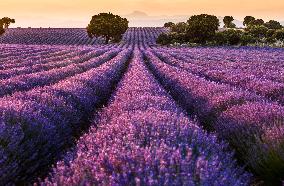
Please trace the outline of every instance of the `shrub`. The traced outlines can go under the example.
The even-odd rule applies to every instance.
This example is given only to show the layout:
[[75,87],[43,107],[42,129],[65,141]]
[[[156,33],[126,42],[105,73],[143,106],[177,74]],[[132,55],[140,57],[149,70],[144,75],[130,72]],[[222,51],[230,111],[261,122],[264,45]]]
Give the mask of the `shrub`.
[[264,21],[261,19],[257,19],[252,21],[249,23],[249,26],[259,26],[264,25]]
[[271,29],[269,29],[266,34],[266,37],[267,41],[271,43],[275,42],[275,38],[274,35],[276,31],[277,30]]
[[279,30],[275,31],[274,36],[275,39],[279,40],[284,41],[284,29]]
[[217,32],[215,35],[214,40],[217,45],[225,45],[226,44],[226,40],[225,36],[223,32]]
[[222,32],[220,32],[216,33],[215,38],[215,40],[216,44],[221,45],[236,45],[240,43],[241,39],[242,32],[237,30],[230,29]]
[[184,33],[174,33],[166,34],[162,33],[164,34],[159,35],[159,37],[158,37],[156,42],[159,44],[163,45],[167,45],[175,43],[182,43],[186,42],[186,38]]
[[173,27],[175,24],[172,22],[168,22],[164,24],[164,27],[169,28]]
[[247,30],[250,34],[256,38],[260,38],[259,39],[266,37],[268,30],[269,29],[262,25],[258,26],[260,25],[250,25],[247,29]]
[[172,26],[171,29],[172,32],[183,33],[185,33],[187,29],[188,26],[187,23],[183,22],[179,22],[181,23],[178,23]]
[[167,45],[171,43],[171,42],[170,38],[168,34],[162,33],[162,35],[161,33],[157,39],[157,43],[161,45]]
[[240,41],[242,45],[247,45],[253,43],[257,42],[256,41],[256,37],[255,39],[251,34],[247,33],[243,33],[240,38],[241,41]]
[[206,41],[214,39],[215,33],[217,31],[220,24],[219,25],[219,20],[216,16],[204,14],[200,14],[202,15],[197,15],[191,16],[189,20],[187,21],[188,25],[187,34],[187,39],[197,43],[206,43]]
[[240,43],[241,37],[242,32],[237,30],[229,29],[231,30],[228,30],[224,32],[225,36],[225,37],[227,40],[227,44],[231,45],[235,45]]
[[163,33],[159,35],[156,41],[158,43],[156,44],[167,45],[171,43],[171,40],[168,34]]
[[280,23],[280,22],[274,20],[270,20],[270,21],[265,23],[264,26],[265,26],[270,29],[279,29],[283,28],[281,24]]

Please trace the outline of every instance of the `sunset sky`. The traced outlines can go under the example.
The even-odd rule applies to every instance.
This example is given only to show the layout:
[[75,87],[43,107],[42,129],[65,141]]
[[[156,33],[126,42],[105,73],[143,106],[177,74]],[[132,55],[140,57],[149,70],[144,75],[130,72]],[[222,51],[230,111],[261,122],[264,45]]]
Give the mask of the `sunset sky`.
[[[248,15],[252,15],[266,20],[271,19],[275,19],[280,21],[284,21],[284,1],[282,0],[225,0],[111,0],[28,0],[0,0],[0,17],[8,16],[9,17],[15,18],[17,23],[12,26],[15,27],[25,27],[29,26],[34,27],[85,27],[89,21],[92,15],[102,12],[110,12],[124,16],[130,19],[130,26],[152,26],[156,24],[162,24],[165,20],[181,21],[190,15],[204,13],[212,14],[219,16],[231,15],[242,22],[244,16]],[[134,11],[140,11],[141,13],[137,12],[133,14]],[[145,16],[142,12],[147,14]]]

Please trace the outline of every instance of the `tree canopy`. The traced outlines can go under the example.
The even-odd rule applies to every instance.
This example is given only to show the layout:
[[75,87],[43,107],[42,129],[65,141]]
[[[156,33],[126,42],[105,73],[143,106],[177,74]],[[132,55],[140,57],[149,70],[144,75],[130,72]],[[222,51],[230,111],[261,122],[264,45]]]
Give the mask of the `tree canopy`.
[[15,19],[13,19],[6,17],[2,17],[4,18],[0,19],[0,35],[4,34],[5,33],[5,29],[7,29],[10,25],[11,23],[15,23]]
[[264,25],[265,21],[264,23],[264,20],[260,19],[258,19],[251,21],[249,24],[249,25],[258,26]]
[[199,43],[204,43],[209,39],[213,38],[215,35],[215,33],[220,25],[219,20],[216,16],[212,15],[202,14],[201,15],[197,15],[191,16],[187,22],[188,24],[187,35],[191,41]]
[[175,25],[173,22],[168,22],[164,24],[164,27],[169,28],[170,28]]
[[280,22],[273,20],[271,20],[267,22],[264,24],[268,29],[280,29],[284,27],[280,24]]
[[10,25],[11,23],[15,23],[15,19],[12,19],[8,17],[3,17],[1,20],[2,23],[5,29],[7,29]]
[[257,20],[253,17],[251,16],[246,16],[244,19],[243,25],[245,26],[249,26],[250,22]]
[[227,28],[234,28],[237,26],[233,23],[234,19],[232,16],[225,16],[223,20],[224,24],[224,27]]
[[115,41],[113,42],[118,42],[122,39],[122,35],[125,33],[128,28],[128,20],[117,15],[115,15],[111,13],[101,13],[93,16],[88,26],[87,27],[87,32],[89,36],[89,37],[93,38],[94,37],[104,37],[105,39],[106,44],[108,44],[110,40]]
[[188,25],[188,24],[184,22],[180,22],[176,24],[171,27],[171,31],[173,32],[180,33],[185,33],[187,29]]

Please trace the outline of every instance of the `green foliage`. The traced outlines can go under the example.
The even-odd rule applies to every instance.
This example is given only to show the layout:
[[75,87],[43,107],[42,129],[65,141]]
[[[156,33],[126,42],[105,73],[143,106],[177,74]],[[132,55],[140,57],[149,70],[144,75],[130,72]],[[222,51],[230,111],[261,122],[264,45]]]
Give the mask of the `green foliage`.
[[0,19],[0,36],[4,34],[5,33],[5,29],[7,29],[11,23],[15,23],[15,19],[13,19],[6,17],[2,17],[4,18]]
[[228,27],[229,28],[236,28],[236,24],[234,24],[233,22],[229,24]]
[[246,16],[244,19],[243,25],[245,26],[249,26],[250,22],[257,20],[253,17],[251,16]]
[[260,26],[265,24],[265,22],[261,19],[257,19],[255,20],[250,22],[249,25],[250,26]]
[[158,43],[156,44],[167,45],[171,43],[171,40],[168,34],[163,33],[159,35],[156,41]]
[[[233,23],[234,19],[232,16],[225,16],[223,20],[225,29],[226,30],[218,33],[219,22],[218,18],[213,15],[202,14],[200,15],[195,15],[190,17],[186,23],[182,22],[171,26],[171,33],[167,34],[161,34],[158,38],[156,43],[164,45],[177,44],[186,44],[187,46],[198,45],[196,46],[208,45],[242,45],[265,46],[274,46],[279,47],[283,46],[284,38],[284,29],[282,25],[277,21],[271,20],[265,23],[262,19],[256,19],[251,16],[246,16],[244,20],[244,24],[247,28],[244,30],[238,29],[240,30],[234,29],[237,26]],[[165,26],[169,26],[173,24],[170,22],[165,24]]]
[[275,38],[274,35],[276,31],[277,30],[271,29],[269,29],[266,34],[266,38],[267,42],[271,43],[275,42]]
[[15,23],[15,19],[12,19],[8,17],[4,17],[1,19],[1,23],[2,22],[5,29],[7,29],[10,25],[11,23]]
[[251,44],[256,42],[256,38],[251,35],[252,34],[247,33],[243,33],[240,38],[240,41],[241,45],[246,45]]
[[168,22],[164,24],[164,27],[169,28],[173,27],[175,24],[172,22]]
[[276,30],[272,29],[269,29],[266,34],[266,37],[273,37],[274,33],[275,35]]
[[160,33],[159,37],[158,37],[156,42],[159,44],[163,45],[167,45],[175,43],[182,43],[186,42],[186,35],[183,33],[177,33],[163,34],[165,33],[161,34]]
[[232,16],[225,16],[223,20],[224,24],[224,27],[227,28],[234,28],[237,26],[233,23],[234,19]]
[[275,33],[273,37],[278,40],[283,41],[284,41],[284,29],[279,30],[275,31]]
[[191,16],[187,22],[188,23],[187,36],[189,40],[198,43],[207,43],[205,42],[214,38],[216,30],[217,31],[220,24],[219,25],[219,20],[216,16],[204,14],[200,14],[202,15],[197,15]]
[[260,25],[250,25],[247,29],[247,30],[253,37],[261,39],[262,38],[266,37],[268,30],[268,28],[262,25],[258,26]]
[[176,24],[171,27],[171,31],[173,32],[180,33],[185,33],[186,32],[188,27],[187,23],[183,22],[180,22]]
[[216,33],[215,38],[215,40],[216,44],[221,45],[236,45],[240,43],[241,39],[242,31],[231,29],[221,32]]
[[280,29],[284,27],[280,24],[280,22],[273,20],[271,20],[267,22],[263,25],[265,26],[269,29]]
[[119,42],[121,40],[122,36],[126,31],[128,28],[128,20],[117,15],[113,15],[112,13],[100,13],[100,14],[93,16],[88,26],[87,27],[87,32],[90,38],[91,37],[97,37],[101,36],[105,38],[106,42],[107,45],[111,39],[113,41],[115,42]]

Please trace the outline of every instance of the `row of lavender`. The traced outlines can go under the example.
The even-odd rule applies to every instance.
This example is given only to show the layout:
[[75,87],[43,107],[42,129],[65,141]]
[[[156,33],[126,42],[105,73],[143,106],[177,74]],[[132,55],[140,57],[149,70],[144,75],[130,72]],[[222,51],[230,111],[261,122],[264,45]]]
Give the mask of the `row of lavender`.
[[252,171],[263,179],[276,183],[283,179],[284,167],[283,145],[284,135],[283,131],[284,121],[284,107],[275,102],[271,101],[246,90],[236,88],[227,84],[211,81],[190,72],[192,70],[175,67],[175,65],[170,65],[161,60],[161,54],[167,62],[179,63],[181,61],[172,61],[172,57],[168,55],[163,51],[159,51],[160,55],[156,55],[157,51],[152,52],[148,51],[145,54],[151,68],[156,76],[164,86],[188,112],[195,114],[204,127],[212,131],[216,131],[219,137],[227,141],[236,152],[239,159]]
[[135,50],[134,55],[129,68],[123,79],[119,84],[118,88],[109,105],[100,114],[90,131],[80,139],[75,150],[68,154],[65,161],[59,162],[51,175],[47,179],[40,183],[42,185],[247,185],[249,182],[249,175],[245,173],[240,169],[236,167],[236,163],[232,158],[232,154],[227,151],[227,147],[222,142],[218,143],[216,136],[206,134],[198,125],[198,123],[188,118],[182,109],[176,105],[174,101],[149,72],[146,68],[144,64],[141,52]]
[[114,49],[108,52],[93,52],[84,57],[89,59],[78,60],[77,64],[73,63],[65,68],[61,68],[23,75],[14,77],[18,80],[10,78],[1,82],[12,83],[14,88],[4,83],[1,90],[4,95],[8,92],[2,91],[10,89],[9,93],[11,95],[0,98],[0,111],[1,115],[0,122],[0,184],[15,183],[21,183],[22,184],[35,178],[35,176],[46,171],[51,164],[59,158],[63,154],[65,149],[74,143],[74,137],[80,133],[81,129],[85,128],[88,123],[88,119],[93,116],[95,110],[107,100],[113,89],[113,87],[120,78],[125,68],[130,54],[129,50]]
[[12,28],[7,30],[7,31],[4,35],[0,37],[0,43],[13,44],[36,44],[59,45],[88,45],[103,44],[104,40],[101,38],[97,38],[93,39],[89,38],[87,33],[85,29],[79,29],[49,28],[33,28],[29,29],[23,28]]
[[[283,60],[284,62],[284,56],[283,49],[256,48],[245,48],[247,47],[239,48],[224,48],[196,48],[175,50],[171,49],[161,48],[158,49],[169,53],[176,57],[183,59],[187,62],[198,64],[203,66],[206,65],[214,70],[227,68],[229,70],[247,70],[248,73],[255,75],[260,78],[265,78],[269,79],[276,80],[281,77],[279,70],[284,67]],[[271,79],[275,76],[276,79]]]
[[[8,94],[11,94],[18,91],[26,91],[36,87],[50,85],[63,80],[76,74],[82,73],[91,69],[98,66],[107,61],[122,49],[114,49],[108,52],[106,52],[109,48],[104,48],[93,51],[89,49],[75,50],[65,50],[45,55],[39,55],[39,53],[30,52],[24,53],[25,57],[21,56],[18,59],[14,60],[5,57],[3,61],[7,60],[7,62],[0,65],[2,69],[0,73],[0,88],[1,86],[0,96],[2,97]],[[23,47],[18,47],[19,51]],[[28,57],[25,55],[31,55]]]
[[52,60],[52,57],[56,58],[59,57],[65,59],[61,57],[69,58],[69,56],[63,56],[73,52],[77,52],[78,56],[79,57],[91,51],[98,50],[109,50],[117,48],[117,46],[113,45],[97,47],[96,48],[92,47],[84,47],[62,46],[40,45],[18,45],[4,44],[0,44],[0,66],[2,71],[8,68],[20,67],[24,67],[32,65],[45,63],[46,60]]
[[[16,29],[8,29],[4,35],[0,37],[0,43],[5,44],[22,44],[43,45],[41,44],[50,45],[98,45],[104,44],[104,38],[96,38],[90,39],[85,29],[60,28],[56,29],[52,28],[33,28],[29,29],[23,28],[18,28]],[[124,35],[122,41],[123,45],[133,45],[134,43],[138,43],[142,46],[152,45],[156,43],[156,38],[162,33],[167,31],[163,28],[129,28],[127,32]]]
[[[190,72],[206,78],[213,81],[229,84],[238,88],[246,89],[256,93],[265,97],[272,100],[280,102],[282,104],[284,104],[284,64],[283,66],[284,57],[283,53],[274,52],[276,54],[270,54],[265,50],[263,50],[263,53],[269,54],[270,58],[277,57],[274,61],[269,62],[264,59],[257,61],[257,55],[255,61],[250,61],[228,62],[219,58],[220,59],[214,59],[217,61],[211,61],[204,59],[199,59],[195,62],[190,59],[185,53],[178,53],[172,52],[172,53],[167,50],[158,50],[157,53],[162,59],[166,61],[170,64],[186,70]],[[189,53],[194,56],[194,51]],[[206,54],[210,56],[210,52]],[[232,51],[226,50],[230,53]],[[229,54],[233,56],[234,53]],[[241,50],[240,53],[241,56]]]

